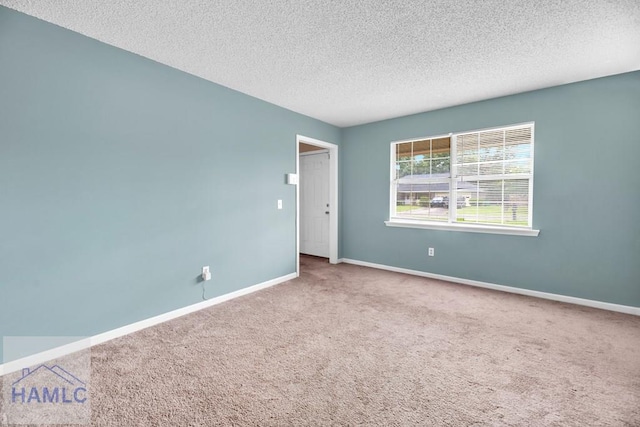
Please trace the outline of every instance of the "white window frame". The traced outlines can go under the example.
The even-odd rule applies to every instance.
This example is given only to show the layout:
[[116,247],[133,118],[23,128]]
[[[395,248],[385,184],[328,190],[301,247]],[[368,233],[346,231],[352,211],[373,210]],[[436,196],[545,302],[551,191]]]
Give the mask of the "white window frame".
[[[533,197],[534,163],[535,122],[528,122],[518,124],[480,129],[474,130],[394,141],[390,143],[390,177],[389,220],[385,221],[386,225],[392,227],[415,228],[469,232],[513,235],[537,237],[541,231],[533,228]],[[457,171],[457,137],[460,135],[499,130],[503,131],[524,126],[531,126],[531,173],[529,178],[528,203],[528,226],[521,227],[484,224],[473,224],[456,222],[457,199],[457,182],[458,178]],[[395,181],[396,153],[396,148],[398,144],[429,139],[434,139],[450,137],[450,156],[449,217],[447,222],[404,218],[394,216],[397,199],[397,186]],[[516,180],[518,175],[509,177]],[[504,179],[503,173],[499,178]],[[488,175],[485,179],[492,178]]]

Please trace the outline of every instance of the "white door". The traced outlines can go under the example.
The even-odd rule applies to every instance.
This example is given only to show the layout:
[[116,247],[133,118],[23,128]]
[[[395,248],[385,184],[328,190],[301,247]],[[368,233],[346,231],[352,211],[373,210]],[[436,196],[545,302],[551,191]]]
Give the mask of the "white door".
[[330,208],[329,203],[329,155],[326,151],[316,154],[301,154],[299,163],[300,167],[299,175],[300,187],[300,253],[323,257],[329,257],[329,212]]

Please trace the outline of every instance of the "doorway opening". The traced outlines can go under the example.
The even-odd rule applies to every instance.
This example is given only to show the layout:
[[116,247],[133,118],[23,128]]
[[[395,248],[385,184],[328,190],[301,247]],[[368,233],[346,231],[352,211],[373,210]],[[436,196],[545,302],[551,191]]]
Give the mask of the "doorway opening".
[[334,144],[297,134],[296,149],[296,170],[299,180],[296,190],[296,206],[297,212],[296,219],[296,250],[297,254],[296,267],[297,274],[300,275],[300,254],[329,258],[329,263],[336,264],[338,260],[338,146]]

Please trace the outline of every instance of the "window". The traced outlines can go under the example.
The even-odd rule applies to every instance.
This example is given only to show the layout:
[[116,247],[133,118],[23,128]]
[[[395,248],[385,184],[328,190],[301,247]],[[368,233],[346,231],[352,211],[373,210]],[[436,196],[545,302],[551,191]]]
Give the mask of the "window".
[[534,124],[520,125],[453,134],[391,143],[391,208],[389,225],[441,228],[470,229],[464,231],[490,231],[516,234],[537,235],[537,229],[532,231],[533,142]]

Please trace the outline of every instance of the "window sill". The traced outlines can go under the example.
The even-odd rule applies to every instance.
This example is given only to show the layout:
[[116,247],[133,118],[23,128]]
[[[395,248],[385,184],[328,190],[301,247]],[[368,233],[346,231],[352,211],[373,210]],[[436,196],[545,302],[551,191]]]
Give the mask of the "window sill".
[[495,226],[445,223],[439,223],[402,219],[392,219],[385,222],[386,226],[392,227],[413,228],[441,230],[480,233],[499,234],[520,236],[537,237],[541,231],[527,228],[516,228]]

